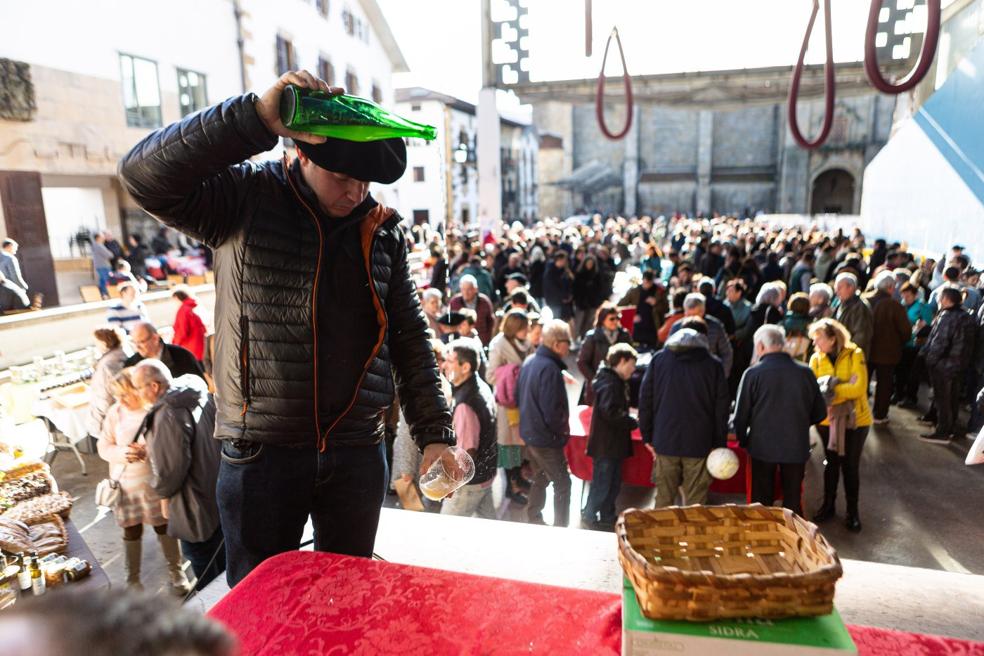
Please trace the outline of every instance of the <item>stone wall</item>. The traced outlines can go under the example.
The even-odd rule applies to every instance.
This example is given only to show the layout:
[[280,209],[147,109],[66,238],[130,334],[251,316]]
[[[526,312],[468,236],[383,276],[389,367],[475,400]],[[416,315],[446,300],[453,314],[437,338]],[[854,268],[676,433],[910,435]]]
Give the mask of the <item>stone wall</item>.
[[[638,125],[626,138],[637,135],[637,144],[607,140],[598,128],[593,105],[566,105],[556,102],[534,104],[534,122],[542,131],[559,132],[566,128],[562,107],[569,108],[571,140],[563,140],[564,162],[571,160],[574,169],[596,160],[623,174],[627,150],[637,149],[639,162],[636,213],[660,215],[678,211],[755,211],[805,213],[810,209],[813,181],[826,170],[841,167],[854,177],[856,190],[853,212],[858,211],[864,168],[889,138],[896,100],[874,94],[838,99],[832,133],[826,145],[814,151],[803,150],[793,141],[786,122],[786,104],[749,106],[730,110],[703,111],[646,105],[638,107]],[[558,160],[549,154],[540,166],[541,214],[557,215],[570,194],[550,192],[546,185],[571,171],[557,168]],[[823,119],[823,102],[817,99],[799,104],[800,128],[808,138],[818,133]],[[592,194],[590,209],[606,212],[621,212],[632,205],[621,190]],[[620,129],[624,115],[609,110],[606,121],[611,129]]]
[[673,170],[681,170],[696,171],[698,146],[698,112],[657,107],[644,107],[640,113],[640,171],[654,170],[658,171]]
[[[115,176],[117,161],[149,131],[127,127],[119,80],[103,79],[36,65],[30,67],[37,101],[37,111],[32,121],[0,121],[0,170],[17,170],[59,174]],[[175,96],[162,92],[163,125],[179,119],[179,104]]]
[[713,123],[713,152],[712,161],[713,167],[751,167],[774,166],[777,157],[776,126],[778,106],[751,107],[733,111],[715,111]]

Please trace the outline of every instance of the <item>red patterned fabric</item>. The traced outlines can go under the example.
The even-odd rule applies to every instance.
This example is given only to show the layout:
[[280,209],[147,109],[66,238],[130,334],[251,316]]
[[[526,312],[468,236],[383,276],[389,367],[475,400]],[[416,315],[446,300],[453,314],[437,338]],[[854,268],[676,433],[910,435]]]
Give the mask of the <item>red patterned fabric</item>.
[[[290,552],[271,558],[258,567],[208,613],[238,635],[242,656],[324,655],[329,654],[428,656],[451,654],[510,654],[619,655],[621,647],[621,599],[618,595],[463,574],[317,552]],[[849,627],[861,656],[982,656],[984,644],[866,627]]]
[[[571,435],[565,450],[571,473],[581,480],[590,481],[592,477],[593,467],[592,459],[586,453],[587,437],[590,427],[592,408],[588,406],[579,406],[580,431]],[[651,478],[653,459],[643,445],[641,433],[638,429],[632,432],[633,444],[633,454],[623,462],[622,479],[624,483],[635,486],[652,487]],[[750,490],[750,472],[747,466],[747,456],[745,451],[739,447],[736,441],[729,441],[728,447],[737,454],[739,459],[739,470],[730,480],[712,480],[711,491],[722,494],[738,494],[747,496],[746,484]],[[777,498],[781,499],[781,485],[777,485]],[[572,422],[572,427],[577,428],[577,422]]]
[[317,552],[288,552],[265,561],[208,613],[228,626],[239,638],[242,655],[283,656],[291,654],[427,655],[464,654],[618,654],[620,647],[620,598],[616,595],[489,578]]
[[967,641],[939,636],[919,634],[864,626],[849,626],[848,629],[854,641],[860,656],[984,656],[984,643]]

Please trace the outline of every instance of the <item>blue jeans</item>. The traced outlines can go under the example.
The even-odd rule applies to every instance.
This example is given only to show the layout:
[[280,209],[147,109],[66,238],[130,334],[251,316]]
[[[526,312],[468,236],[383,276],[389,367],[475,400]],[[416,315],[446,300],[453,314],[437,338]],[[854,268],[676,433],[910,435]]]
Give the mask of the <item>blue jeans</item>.
[[101,267],[95,269],[98,279],[98,285],[100,293],[104,298],[108,296],[108,282],[111,271],[109,267]]
[[220,525],[210,538],[202,542],[191,542],[180,540],[181,549],[185,557],[190,563],[193,571],[198,580],[195,590],[201,590],[220,574],[225,568],[226,557],[222,545],[223,533]]
[[614,523],[616,519],[615,503],[619,493],[622,481],[621,474],[623,460],[619,458],[594,458],[593,463],[593,475],[586,505],[581,515],[586,521],[593,522],[598,521],[600,516],[600,523],[609,525]]
[[384,443],[373,446],[342,446],[329,443],[323,454],[314,447],[289,448],[251,442],[224,440],[217,489],[217,498],[221,522],[226,541],[227,581],[232,588],[264,560],[277,554],[298,549],[308,516],[313,519],[315,550],[365,557],[371,556],[388,477]]

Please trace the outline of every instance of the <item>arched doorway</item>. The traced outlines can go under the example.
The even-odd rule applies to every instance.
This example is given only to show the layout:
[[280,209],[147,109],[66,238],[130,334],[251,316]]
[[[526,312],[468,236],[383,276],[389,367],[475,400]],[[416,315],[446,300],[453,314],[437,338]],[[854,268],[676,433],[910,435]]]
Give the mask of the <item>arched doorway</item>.
[[854,214],[855,182],[854,178],[848,171],[841,169],[831,169],[822,173],[814,180],[811,198],[811,214]]

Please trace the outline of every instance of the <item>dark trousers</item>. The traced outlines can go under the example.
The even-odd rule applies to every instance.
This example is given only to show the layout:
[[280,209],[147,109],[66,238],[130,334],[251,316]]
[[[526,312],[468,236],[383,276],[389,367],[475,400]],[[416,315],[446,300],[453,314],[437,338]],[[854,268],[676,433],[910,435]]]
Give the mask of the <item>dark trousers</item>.
[[226,554],[222,545],[223,539],[223,533],[220,525],[209,539],[201,542],[190,542],[180,539],[181,551],[190,563],[192,570],[198,579],[195,590],[201,590],[225,570],[226,562]]
[[876,364],[871,367],[876,377],[876,387],[873,412],[876,419],[883,419],[887,417],[893,392],[895,365]]
[[571,483],[567,460],[563,448],[541,447],[533,447],[527,446],[527,455],[533,469],[533,477],[528,495],[527,515],[530,523],[543,524],[542,512],[546,501],[546,489],[549,484],[553,484],[554,508],[554,526],[569,526],[569,514]]
[[841,471],[843,475],[848,514],[857,516],[858,512],[859,488],[859,470],[862,451],[870,427],[862,427],[845,431],[845,455],[841,456],[835,451],[826,449],[829,438],[829,426],[818,426],[818,431],[825,447],[826,464],[824,472],[824,494],[825,502],[835,503]]
[[937,412],[936,434],[949,436],[955,432],[959,408],[960,392],[963,374],[953,374],[931,368],[930,375],[934,396],[934,402]]
[[771,463],[751,458],[751,474],[752,502],[769,506],[773,505],[775,498],[775,483],[776,469],[778,468],[781,479],[783,499],[783,506],[802,516],[801,497],[802,486],[805,474],[805,463]]
[[906,347],[903,350],[902,358],[895,370],[895,396],[900,400],[905,400],[914,402],[918,400],[919,378],[919,370],[917,366],[917,361],[918,349]]
[[249,443],[238,449],[227,439],[223,444],[217,491],[221,522],[226,537],[227,579],[231,588],[263,561],[276,554],[298,549],[309,514],[314,525],[314,545],[316,550],[371,558],[381,508],[388,481],[384,442],[374,446],[346,446],[329,444],[323,453],[313,447],[291,448]]
[[619,458],[594,458],[592,479],[586,504],[582,514],[583,518],[589,522],[599,521],[604,524],[614,524],[616,518],[615,505],[621,486],[622,478],[621,478],[623,459]]

